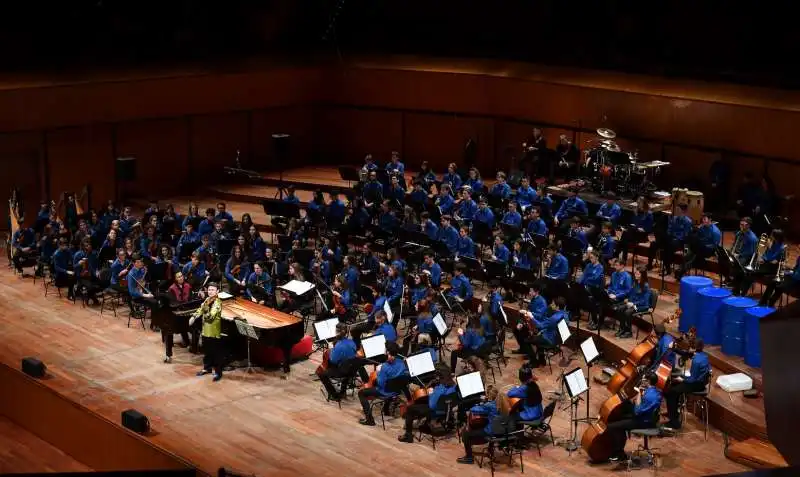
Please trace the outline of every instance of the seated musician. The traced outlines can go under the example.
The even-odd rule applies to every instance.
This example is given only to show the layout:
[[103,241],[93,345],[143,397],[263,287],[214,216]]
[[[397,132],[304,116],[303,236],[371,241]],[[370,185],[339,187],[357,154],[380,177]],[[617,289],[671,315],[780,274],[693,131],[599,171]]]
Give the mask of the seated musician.
[[269,305],[274,301],[273,288],[273,283],[272,279],[264,267],[263,262],[259,261],[254,264],[253,271],[249,276],[247,280],[247,286],[245,290],[245,296],[255,303],[263,305]]
[[97,252],[93,250],[91,240],[85,240],[81,245],[82,249],[73,256],[73,269],[78,276],[78,285],[85,295],[85,299],[95,305],[99,304],[96,294],[102,289],[99,279],[99,260]]
[[336,314],[341,321],[345,321],[354,316],[353,307],[354,301],[346,279],[343,275],[338,274],[334,277],[334,281],[331,292],[334,297],[334,302],[338,301],[338,306],[336,306],[331,310],[332,314]]
[[602,225],[599,241],[598,250],[601,259],[601,263],[605,264],[609,264],[612,258],[616,256],[617,242],[614,230],[614,225],[610,222],[604,222]]
[[395,202],[403,204],[406,193],[404,189],[401,185],[399,176],[394,175],[390,179],[390,183],[386,189],[384,195],[384,199],[390,201],[390,204],[394,205]]
[[508,249],[504,243],[504,239],[501,233],[495,236],[495,243],[492,254],[491,259],[498,262],[507,264],[510,258],[510,253]]
[[427,211],[423,211],[420,215],[421,229],[431,240],[439,240],[439,227],[434,221],[430,219],[430,215]]
[[534,367],[540,366],[546,363],[543,347],[551,347],[558,344],[559,337],[558,332],[558,323],[563,319],[568,319],[568,315],[565,310],[566,306],[566,301],[564,297],[558,296],[553,303],[555,309],[546,311],[543,318],[539,320],[534,314],[530,318],[532,323],[538,331],[538,335],[528,336],[526,350],[530,364]]
[[414,324],[410,331],[402,340],[402,352],[405,356],[410,352],[414,352],[417,347],[418,337],[424,334],[430,337],[435,334],[439,336],[433,321],[433,316],[430,311],[430,301],[425,297],[415,304],[415,308],[417,315],[414,320]]
[[[251,263],[263,259],[267,246],[254,224],[248,228],[245,237],[250,249],[250,259]],[[213,250],[208,250],[208,243],[205,239],[199,249],[201,253],[209,251],[213,254]]]
[[610,434],[612,441],[612,453],[610,459],[613,462],[624,460],[628,458],[624,450],[627,439],[627,431],[634,429],[653,428],[657,427],[662,399],[662,395],[656,386],[658,378],[652,374],[647,377],[647,387],[643,392],[636,395],[637,402],[631,412],[617,420],[609,423],[606,431]]
[[210,283],[207,290],[208,296],[201,306],[192,316],[190,320],[190,328],[198,320],[202,320],[202,337],[204,353],[203,364],[203,369],[196,374],[202,376],[213,372],[213,381],[216,382],[222,379],[225,354],[221,337],[222,302],[218,295],[219,288],[216,283]]
[[[224,230],[226,227],[226,222],[222,220],[217,221],[215,218],[215,210],[212,208],[207,208],[205,212],[205,217],[197,226],[198,234],[209,234],[213,232],[215,228],[215,223],[220,222]],[[181,231],[186,231],[189,225],[193,223],[191,220],[183,225],[183,230]]]
[[667,333],[665,325],[662,323],[656,323],[653,330],[658,339],[656,347],[656,352],[649,370],[654,373],[661,362],[665,362],[674,367],[676,363],[676,357],[673,349],[675,341],[671,334]]
[[537,186],[537,198],[534,204],[541,208],[541,216],[544,218],[549,218],[553,216],[553,200],[551,196],[547,191],[547,185],[543,182]]
[[522,247],[523,242],[520,240],[516,240],[513,245],[513,257],[512,255],[513,266],[523,269],[530,270],[532,267],[532,261],[529,253],[524,251]]
[[416,308],[419,303],[426,298],[428,294],[430,273],[426,273],[424,272],[414,275],[414,284],[410,291],[410,304]]
[[[351,336],[358,346],[360,346],[362,335],[371,331],[376,327],[376,318],[379,312],[383,312],[383,308],[387,298],[381,294],[376,288],[371,288],[373,301],[371,312],[368,313],[365,321],[352,326],[350,330]],[[365,299],[368,297],[361,297]]]
[[619,329],[615,335],[616,337],[625,338],[632,338],[632,328],[631,330],[633,316],[638,312],[644,311],[650,308],[651,292],[649,287],[646,268],[638,267],[634,271],[633,279],[634,283],[628,297],[614,307],[619,324]]
[[455,214],[457,218],[469,223],[473,220],[478,209],[476,202],[471,197],[471,191],[465,188],[461,192],[461,201],[458,205],[458,208]]
[[188,283],[194,288],[200,287],[205,281],[206,277],[209,273],[206,269],[206,263],[200,259],[200,255],[196,250],[192,254],[190,262],[183,266],[182,272]]
[[484,185],[479,171],[476,167],[472,166],[469,170],[467,179],[463,185],[470,187],[471,191],[475,194],[479,194],[482,190]]
[[434,183],[436,182],[436,175],[431,169],[429,165],[428,161],[423,161],[420,165],[420,169],[414,179],[415,183],[419,182],[423,185],[425,190],[429,191]]
[[668,273],[672,266],[674,255],[677,250],[681,250],[693,227],[692,220],[685,214],[689,207],[685,204],[680,204],[675,210],[674,215],[669,218],[666,235],[657,234],[655,242],[651,243],[648,256],[648,270],[651,270],[657,253],[660,249],[664,273]]
[[381,203],[383,200],[383,187],[378,180],[377,175],[375,171],[371,171],[369,174],[367,183],[363,186],[363,193],[364,203],[367,208],[371,208],[377,204]]
[[668,427],[674,429],[681,429],[681,417],[679,414],[679,399],[681,395],[690,393],[703,391],[708,384],[711,369],[708,355],[703,351],[704,347],[703,340],[698,338],[695,343],[695,352],[692,358],[689,376],[684,377],[682,376],[675,377],[671,380],[671,384],[665,393],[669,420]]
[[517,212],[517,204],[513,201],[509,201],[507,208],[507,212],[503,216],[502,223],[516,228],[520,228],[522,224],[522,218],[519,212]]
[[352,255],[346,255],[343,259],[342,273],[350,291],[354,298],[358,291],[360,275],[359,271],[356,265],[356,258]]
[[401,272],[397,266],[394,264],[388,267],[387,272],[386,293],[387,300],[391,308],[400,308],[400,301],[403,297],[404,283]]
[[133,267],[128,274],[128,292],[134,302],[143,304],[152,308],[157,308],[159,305],[158,301],[150,291],[146,289],[145,282],[147,271],[144,265],[143,257],[137,253],[132,257]]
[[361,364],[361,360],[357,359],[357,346],[355,342],[347,336],[347,325],[339,322],[336,326],[336,332],[335,343],[329,355],[327,368],[319,376],[320,380],[327,392],[328,400],[339,401],[344,397],[347,387],[349,379],[342,379],[340,389],[336,389],[332,381],[333,378],[354,378],[358,373],[363,383],[368,381],[369,377]]
[[800,257],[798,257],[795,263],[793,270],[786,270],[787,273],[779,277],[775,277],[767,286],[760,300],[760,305],[774,307],[783,295],[797,294],[800,289]]
[[[748,266],[757,250],[759,239],[752,230],[753,220],[749,217],[745,217],[740,220],[740,229],[736,234],[734,243],[738,245],[738,249],[733,250],[736,259],[742,268]],[[741,295],[745,294],[748,290],[742,290],[746,277],[737,269],[734,270],[733,289],[734,294]]]
[[323,192],[320,190],[315,190],[312,195],[312,200],[308,202],[307,206],[307,210],[313,213],[324,214],[324,211],[326,204]]
[[405,230],[415,232],[420,229],[420,225],[414,208],[406,204],[403,208],[403,214],[401,227]]
[[521,384],[512,388],[508,393],[508,397],[521,399],[521,406],[518,417],[523,421],[537,421],[541,419],[543,414],[543,409],[542,405],[543,397],[532,368],[523,365],[518,372],[518,378]]
[[300,202],[299,198],[297,197],[295,188],[292,184],[286,187],[286,194],[283,198],[283,202],[291,204],[299,204]]
[[553,243],[548,246],[548,251],[551,257],[550,264],[545,274],[547,278],[558,280],[566,280],[569,275],[569,264],[567,258],[561,253],[559,244]]
[[762,255],[754,260],[754,270],[743,277],[739,282],[739,288],[732,291],[736,295],[745,296],[751,288],[758,277],[775,276],[780,261],[785,259],[786,251],[786,246],[784,236],[784,232],[780,229],[775,229],[771,232],[770,239],[770,246],[766,249]]
[[[504,324],[504,320],[502,316],[502,310],[504,303],[501,286],[499,280],[492,280],[490,283],[490,293],[488,296],[488,308],[484,310],[483,302],[478,308],[479,319],[483,331],[483,335],[487,342],[491,345],[497,344],[497,333],[496,328],[502,328]],[[495,326],[495,323],[499,323],[501,326]]]
[[435,201],[435,205],[438,206],[440,211],[443,216],[452,214],[455,208],[455,201],[451,193],[451,187],[447,184],[443,184],[441,187],[440,192]]
[[511,410],[511,405],[508,396],[504,393],[499,393],[497,389],[493,386],[488,386],[486,390],[486,402],[482,404],[476,405],[470,408],[470,412],[473,417],[477,416],[486,418],[486,424],[483,428],[475,429],[466,428],[461,436],[465,451],[465,455],[457,459],[457,462],[463,464],[474,464],[472,445],[475,441],[479,441],[495,434],[504,434],[508,432],[516,430],[516,423],[514,419],[510,418]]
[[424,255],[424,261],[421,266],[421,270],[429,272],[430,284],[432,287],[437,288],[440,286],[441,282],[442,270],[440,265],[436,262],[435,258],[435,254],[431,251],[426,251]]
[[344,201],[341,200],[340,195],[337,191],[334,191],[329,194],[330,201],[329,201],[326,215],[331,225],[338,225],[342,222],[346,214],[347,207]]
[[417,204],[418,207],[423,207],[427,203],[428,199],[428,191],[424,187],[424,183],[418,181],[414,181],[413,188],[412,192],[408,195],[412,203]]
[[123,241],[122,237],[118,236],[116,229],[110,229],[104,241],[101,245],[101,249],[104,248],[109,248],[115,250],[123,247]]
[[234,220],[232,215],[226,210],[226,204],[223,202],[219,202],[216,204],[217,212],[213,219],[216,221],[223,221],[226,225],[226,227],[231,226],[228,224],[233,224]]
[[447,410],[439,405],[444,397],[451,396],[455,396],[457,391],[457,386],[449,369],[445,366],[437,367],[438,383],[427,396],[426,400],[414,403],[406,408],[404,419],[405,419],[404,434],[398,437],[399,442],[413,443],[414,439],[412,434],[414,421],[421,419],[427,420],[433,417],[442,416],[446,414]]
[[121,280],[125,279],[125,278],[129,272],[132,265],[126,253],[123,249],[117,249],[117,257],[112,264],[110,268],[110,287],[119,292],[127,292],[127,287],[123,287],[121,284]]
[[691,266],[698,259],[704,261],[709,258],[714,256],[717,248],[722,242],[722,235],[717,225],[712,221],[711,217],[708,213],[704,213],[702,217],[700,226],[696,229],[696,233],[690,236],[689,245],[689,257],[685,257],[685,264],[683,272]]
[[458,172],[458,166],[454,163],[450,163],[447,168],[447,172],[443,175],[442,180],[442,184],[449,184],[452,190],[459,190],[462,185],[462,179]]
[[537,206],[533,206],[528,209],[528,220],[526,230],[527,233],[531,235],[539,235],[544,237],[548,237],[548,232],[547,225],[541,217],[541,209]]
[[569,192],[569,197],[562,202],[554,218],[554,223],[557,227],[561,223],[568,223],[568,219],[578,216],[584,216],[588,215],[588,209],[586,203],[579,196],[579,192],[577,188],[572,188]]
[[188,210],[186,216],[182,218],[181,225],[181,230],[184,230],[187,223],[203,220],[199,213],[199,209],[195,202],[190,202],[188,206]]
[[536,189],[531,186],[529,178],[526,176],[521,179],[520,184],[517,190],[516,200],[519,205],[521,210],[525,211],[536,201],[537,197]]
[[646,199],[642,198],[637,202],[637,208],[632,219],[632,223],[628,226],[623,228],[623,232],[619,241],[619,248],[621,251],[622,261],[626,264],[628,256],[629,248],[634,244],[647,241],[647,236],[653,232],[654,222],[654,218],[653,214],[649,209],[649,203]]
[[190,222],[178,241],[177,250],[180,257],[183,247],[188,247],[188,244],[197,244],[201,243],[201,236],[198,232],[194,231],[193,225]]
[[454,298],[460,302],[472,300],[473,292],[472,286],[468,278],[463,274],[467,267],[461,263],[457,263],[454,268],[454,274],[450,284],[450,289],[448,292],[448,296]]
[[342,264],[342,248],[333,242],[332,242],[331,238],[327,236],[322,238],[323,245],[322,250],[322,255],[328,259],[331,263],[336,264]]
[[36,272],[36,276],[42,276],[43,268],[51,264],[53,255],[57,249],[58,237],[57,231],[52,230],[50,226],[46,226],[37,244],[38,256],[39,254]]
[[378,220],[378,225],[380,229],[389,234],[393,233],[399,225],[399,222],[392,207],[389,199],[384,199],[381,205]]
[[247,285],[247,279],[250,273],[249,264],[244,257],[240,247],[237,245],[232,248],[230,259],[226,262],[224,274],[229,286],[230,293],[237,296],[243,294]]
[[308,266],[309,270],[321,280],[325,283],[330,283],[331,275],[331,267],[330,263],[322,254],[322,249],[314,249],[314,256]]
[[365,417],[359,421],[360,424],[368,426],[374,426],[375,422],[371,412],[370,404],[369,400],[376,397],[383,398],[397,394],[390,389],[390,382],[396,383],[399,381],[398,387],[403,387],[406,394],[408,392],[406,388],[408,379],[408,371],[405,363],[402,358],[399,358],[399,346],[395,343],[390,341],[386,343],[386,361],[380,366],[374,386],[370,387],[365,387],[359,390],[358,395]]
[[458,242],[459,236],[459,232],[451,225],[452,221],[452,217],[448,215],[442,215],[441,220],[441,227],[439,230],[438,240],[444,243],[451,254],[457,253]]
[[455,371],[457,367],[459,359],[464,359],[473,357],[477,357],[481,359],[486,359],[491,351],[491,344],[486,341],[482,324],[477,316],[471,316],[468,321],[467,328],[458,330],[458,345],[457,349],[452,350],[450,356],[450,368]]
[[490,230],[494,228],[495,222],[494,212],[488,207],[488,203],[485,197],[481,196],[478,203],[478,209],[475,214],[473,218],[473,222],[481,222],[487,225]]
[[[167,291],[169,300],[175,304],[187,303],[192,296],[191,287],[185,280],[181,272],[175,273],[174,282]],[[174,333],[170,330],[168,325],[162,324],[161,329],[162,337],[165,347],[165,356],[164,363],[169,363],[172,361],[174,342]],[[181,337],[182,341],[181,346],[185,348],[191,346],[192,352],[196,352],[199,344],[199,327],[193,327],[191,340],[187,332],[181,332]]]
[[576,239],[580,244],[581,248],[581,252],[585,253],[587,250],[589,245],[587,236],[582,226],[580,217],[574,217],[569,220],[569,228],[567,232],[567,236]]
[[[633,287],[633,282],[630,273],[626,271],[624,262],[619,259],[612,259],[611,264],[614,270],[612,273],[607,290],[608,298],[611,302],[612,307],[617,304],[626,299],[630,293]],[[590,317],[589,330],[597,330],[602,322],[597,314]]]
[[396,329],[394,325],[388,321],[387,313],[381,308],[375,315],[375,328],[372,336],[379,335],[383,335],[386,339],[387,342],[396,342],[398,337]]
[[369,172],[377,170],[378,166],[375,163],[372,154],[366,154],[364,160],[364,164],[361,169],[362,173],[368,174]]
[[12,235],[11,246],[16,250],[13,259],[13,263],[18,273],[22,274],[22,269],[26,262],[27,261],[33,258],[36,250],[36,236],[34,230],[31,228],[23,227],[21,223],[19,229]]
[[496,176],[496,182],[489,191],[489,195],[497,198],[501,200],[505,200],[509,198],[511,194],[511,189],[510,185],[506,181],[506,175],[503,171],[499,171]]
[[532,354],[528,340],[530,334],[530,330],[535,328],[534,318],[539,321],[543,320],[548,310],[547,302],[541,294],[542,286],[537,282],[530,287],[529,298],[530,299],[527,310],[520,310],[520,319],[518,323],[512,331],[518,344],[518,349],[512,351],[512,354]]
[[73,254],[69,247],[68,242],[66,238],[60,238],[58,244],[58,248],[53,256],[53,263],[55,274],[55,284],[57,288],[68,287],[68,299],[75,300],[74,289],[76,279],[73,267]]
[[605,277],[603,265],[600,261],[599,252],[596,250],[592,250],[588,255],[589,261],[585,266],[581,275],[578,279],[577,283],[591,289],[600,289],[604,288],[605,282]]
[[[402,258],[400,254],[396,248],[392,248],[387,251],[387,257],[390,262],[389,265],[396,267],[399,275],[401,276],[406,271],[407,265],[406,261]],[[388,273],[388,267],[383,266],[386,270]]]
[[458,241],[457,246],[456,254],[461,257],[475,258],[475,244],[473,240],[469,235],[469,228],[465,226],[460,228]]
[[610,191],[606,195],[606,202],[597,210],[596,216],[605,222],[608,222],[612,224],[612,229],[617,226],[622,213],[622,209],[616,200],[616,195]]

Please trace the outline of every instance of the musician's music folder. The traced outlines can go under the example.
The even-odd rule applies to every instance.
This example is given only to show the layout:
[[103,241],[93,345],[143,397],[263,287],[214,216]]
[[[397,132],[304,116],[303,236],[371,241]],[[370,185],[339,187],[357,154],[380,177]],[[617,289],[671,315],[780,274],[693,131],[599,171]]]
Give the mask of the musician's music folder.
[[278,288],[282,289],[297,296],[301,296],[314,288],[313,283],[303,281],[293,280],[283,285],[280,285]]

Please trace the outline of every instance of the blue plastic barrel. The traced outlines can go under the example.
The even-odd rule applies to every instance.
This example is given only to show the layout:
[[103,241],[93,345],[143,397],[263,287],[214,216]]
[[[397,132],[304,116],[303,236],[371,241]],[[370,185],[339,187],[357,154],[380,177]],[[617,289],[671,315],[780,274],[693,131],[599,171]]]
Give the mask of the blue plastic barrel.
[[746,310],[745,321],[744,354],[744,360],[745,364],[755,367],[760,367],[761,363],[760,330],[759,325],[761,318],[769,315],[776,310],[770,307],[755,306]]
[[725,354],[743,357],[744,355],[745,319],[746,310],[756,306],[757,302],[751,298],[743,297],[729,297],[723,301],[722,310],[722,350]]
[[707,287],[697,291],[697,304],[698,310],[696,328],[698,337],[702,338],[705,344],[715,345],[719,345],[722,339],[721,310],[723,301],[732,295],[731,291],[723,288],[715,287]]
[[713,282],[710,278],[699,276],[684,276],[680,282],[680,303],[681,315],[679,321],[679,331],[686,332],[690,328],[697,325],[697,315],[699,311],[697,304],[697,292],[701,289],[712,286]]

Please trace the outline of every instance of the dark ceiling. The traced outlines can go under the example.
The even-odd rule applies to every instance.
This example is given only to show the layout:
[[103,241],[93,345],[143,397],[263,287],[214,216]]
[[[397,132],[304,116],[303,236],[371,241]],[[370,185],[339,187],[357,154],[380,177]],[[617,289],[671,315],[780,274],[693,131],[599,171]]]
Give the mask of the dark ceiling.
[[797,56],[800,36],[792,24],[792,15],[778,3],[735,4],[712,1],[627,2],[615,1],[576,2],[572,1],[364,0],[277,0],[253,1],[235,0],[200,2],[188,0],[74,0],[58,2],[27,0],[23,2],[5,2],[0,9],[0,67],[6,70],[69,68],[103,65],[133,66],[148,63],[230,59],[261,54],[283,54],[301,58],[316,53],[350,55],[365,53],[401,53],[464,57],[486,57],[788,87],[800,87],[792,64]]

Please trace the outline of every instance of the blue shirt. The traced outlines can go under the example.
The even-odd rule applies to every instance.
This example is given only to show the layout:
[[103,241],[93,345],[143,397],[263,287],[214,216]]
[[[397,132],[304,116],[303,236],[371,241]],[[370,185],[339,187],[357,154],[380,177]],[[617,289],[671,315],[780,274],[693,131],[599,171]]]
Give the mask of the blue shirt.
[[649,309],[650,305],[651,294],[650,289],[648,284],[641,288],[637,282],[633,287],[628,298],[629,301],[635,305],[637,311],[643,311]]
[[499,316],[501,313],[501,308],[504,302],[502,294],[498,291],[490,293],[490,311],[493,317]]
[[457,251],[459,235],[458,231],[451,225],[450,226],[444,227],[439,230],[439,240],[445,243],[448,249],[452,253],[456,253]]
[[[750,261],[755,252],[757,247],[758,239],[752,230],[748,230],[744,235],[740,251],[739,258],[738,258],[741,263],[745,263]],[[742,235],[741,232],[737,232],[737,238]]]
[[377,376],[377,384],[376,388],[382,396],[389,396],[395,394],[388,391],[386,387],[388,382],[393,379],[408,375],[408,371],[403,360],[399,358],[395,358],[393,362],[386,361],[382,364]]
[[473,179],[474,178],[468,178],[465,183],[465,185],[469,186],[472,191],[478,191],[482,190],[483,186],[483,184],[482,180],[477,178]]
[[546,225],[543,219],[539,218],[538,219],[529,221],[527,228],[527,233],[534,235],[541,235],[547,237],[548,235],[548,230]]
[[459,336],[459,340],[460,340],[464,348],[475,351],[482,347],[485,342],[485,337],[481,335],[478,331],[472,328],[467,328],[464,332],[464,334]]
[[345,215],[346,209],[345,205],[341,200],[337,199],[338,200],[331,201],[328,205],[328,216],[334,219],[342,220]]
[[633,286],[632,276],[626,271],[618,272],[616,271],[612,273],[608,290],[609,294],[613,294],[619,300],[627,297]]
[[711,369],[708,356],[705,352],[697,352],[692,359],[690,374],[685,380],[688,383],[706,383]]
[[547,303],[544,297],[540,295],[536,295],[530,302],[528,306],[528,311],[531,312],[534,318],[539,320],[543,319],[544,316],[547,311],[548,307]]
[[29,228],[19,228],[13,235],[12,239],[12,243],[17,250],[28,247],[33,247],[35,244],[35,234],[33,230]]
[[527,405],[527,399],[528,385],[522,385],[513,387],[507,394],[509,398],[517,398],[521,399],[521,403],[522,409],[518,416],[523,420],[528,421],[535,421],[541,419],[543,412],[542,403],[532,406]]
[[684,216],[674,216],[670,218],[667,231],[669,236],[676,240],[682,241],[688,236],[692,229],[692,221],[688,216],[682,215]]
[[[247,283],[254,286],[259,282],[261,282],[260,286],[263,291],[269,294],[271,294],[273,290],[273,286],[272,281],[270,275],[266,271],[262,271],[262,273],[259,277],[254,271],[249,276]],[[249,286],[245,291],[245,296],[248,298],[254,298],[251,291]]]
[[488,340],[489,339],[494,339],[496,334],[494,328],[494,324],[492,320],[488,315],[484,313],[479,319],[479,323],[480,323],[483,334],[484,339]]
[[403,281],[401,277],[396,277],[387,284],[386,291],[387,299],[389,300],[390,304],[399,301],[402,295],[403,291]]
[[474,258],[475,254],[474,253],[475,248],[474,241],[469,236],[463,237],[459,236],[457,247],[457,252],[459,256],[464,256]]
[[528,270],[532,268],[532,263],[530,258],[528,254],[523,252],[513,251],[513,265],[519,268]]
[[511,187],[505,182],[498,182],[490,189],[489,194],[493,196],[499,197],[503,199],[507,199],[511,194]]
[[717,246],[721,244],[721,233],[716,224],[710,224],[708,225],[701,225],[698,229],[698,238],[701,245],[709,250],[713,250]]
[[114,285],[118,284],[120,279],[119,274],[131,264],[127,259],[122,262],[119,261],[119,259],[115,259],[110,268],[110,283]]
[[431,265],[424,263],[421,266],[422,270],[430,272],[430,282],[432,286],[437,287],[441,284],[441,277],[442,271],[440,265],[435,262]]
[[329,361],[336,366],[356,357],[357,350],[355,342],[348,336],[337,341],[332,350],[329,357]]
[[133,298],[138,298],[142,297],[142,291],[140,291],[137,281],[143,284],[145,279],[146,272],[144,268],[137,269],[135,267],[131,269],[128,275],[129,278],[128,283],[128,289],[129,295]]
[[602,248],[599,252],[602,258],[606,260],[610,260],[615,254],[617,241],[615,237],[611,235],[603,235]]
[[231,281],[238,280],[243,280],[244,278],[249,276],[249,269],[246,262],[240,263],[240,269],[237,275],[232,274],[233,263],[232,259],[229,259],[226,264],[224,274],[226,278]]
[[675,365],[675,353],[670,347],[674,342],[674,338],[668,333],[664,333],[659,339],[657,343],[655,359],[653,361],[653,367],[656,368],[661,361],[666,361],[673,366]]
[[352,291],[358,290],[359,274],[359,270],[354,265],[350,265],[344,272],[346,282],[347,280],[349,290],[354,290]]
[[402,162],[398,161],[397,163],[391,162],[387,163],[385,167],[385,168],[387,172],[391,172],[395,171],[400,174],[404,174],[404,165]]
[[473,221],[481,222],[487,224],[490,229],[494,227],[495,220],[493,212],[487,207],[483,208],[484,209],[479,208],[476,212],[473,218]]
[[510,253],[507,247],[503,243],[495,246],[493,251],[497,261],[503,263],[507,263],[509,259]]
[[551,263],[547,271],[546,275],[551,278],[556,279],[566,279],[569,273],[568,260],[562,254],[558,253],[552,257]]
[[647,211],[646,213],[640,213],[637,211],[633,218],[633,225],[637,228],[641,229],[650,234],[653,230],[654,224],[654,217],[651,211]]
[[458,216],[463,219],[472,220],[474,216],[478,209],[478,207],[474,200],[470,199],[466,199],[468,200],[463,200],[460,204],[458,212]]
[[383,311],[383,308],[386,301],[386,296],[378,296],[374,302],[372,311],[367,315],[367,321],[373,324],[375,320],[375,316],[378,312]]
[[526,187],[519,187],[517,191],[516,201],[521,205],[525,206],[529,206],[535,201],[537,197],[537,193],[535,189],[529,185]]
[[569,228],[568,236],[576,239],[580,242],[582,251],[586,252],[589,246],[588,241],[586,234],[582,228],[578,227],[579,228]]
[[[434,387],[433,391],[428,397],[428,405],[431,410],[437,411],[437,407],[439,400],[443,397],[451,395],[455,393],[457,389],[457,385],[446,386],[442,384],[438,384],[438,385]],[[444,414],[443,410],[440,414]]]
[[779,260],[783,254],[785,249],[785,244],[776,242],[771,245],[764,253],[763,258],[765,262],[770,262]]
[[488,401],[488,402],[474,406],[470,410],[471,413],[475,415],[486,416],[488,421],[486,426],[484,428],[484,432],[488,435],[492,435],[492,425],[494,418],[498,416],[499,414],[495,401]]
[[421,333],[427,333],[429,334],[436,330],[433,319],[429,312],[418,316],[416,322],[417,329]]
[[580,284],[591,287],[603,287],[605,277],[602,263],[594,264],[590,262],[584,267],[583,273],[579,281]]
[[662,395],[660,391],[654,386],[650,386],[643,393],[639,404],[634,407],[634,414],[639,421],[644,423],[653,424],[656,412],[661,407]]
[[423,226],[424,231],[428,236],[432,240],[439,240],[439,227],[430,219],[425,222]]
[[55,271],[57,276],[63,276],[67,275],[67,271],[71,268],[73,261],[73,255],[71,251],[67,248],[68,249],[59,249],[54,253],[53,258],[53,262]]
[[542,337],[552,345],[557,344],[557,329],[559,321],[566,319],[567,315],[564,311],[557,311],[547,316],[547,313],[542,319],[538,319],[535,317],[532,319],[538,330],[540,330]]
[[512,226],[517,227],[521,226],[522,219],[520,214],[516,211],[508,211],[503,217],[502,223]]
[[454,191],[458,190],[462,184],[462,180],[459,174],[455,173],[448,173],[443,174],[442,183],[448,183],[451,185],[451,189]]
[[470,300],[473,296],[473,290],[471,285],[467,277],[463,275],[454,275],[450,282],[451,288],[449,292],[450,296],[457,296],[465,300]]
[[609,205],[608,203],[604,203],[599,209],[595,216],[599,217],[604,218],[612,223],[612,224],[616,225],[621,215],[622,211],[621,207],[616,203]]
[[428,199],[428,195],[425,190],[414,190],[409,194],[410,200],[416,203],[421,204],[425,204]]
[[440,208],[442,215],[447,215],[451,213],[455,205],[455,201],[450,194],[443,194],[438,197],[438,207]]
[[191,273],[193,279],[199,277],[204,276],[206,272],[206,266],[203,261],[199,261],[197,265],[193,266],[192,262],[190,261],[183,267],[182,272],[188,281]]
[[588,215],[588,209],[584,201],[579,197],[568,197],[560,206],[556,214],[556,218],[560,221],[566,218],[578,215]]
[[387,342],[393,342],[397,340],[397,334],[395,329],[393,325],[391,325],[388,321],[384,323],[375,329],[374,335],[383,335]]
[[73,270],[75,271],[76,275],[80,275],[82,269],[80,263],[82,259],[86,258],[88,263],[87,267],[90,274],[94,277],[99,267],[99,260],[97,252],[92,251],[88,254],[83,251],[78,251],[73,257]]

